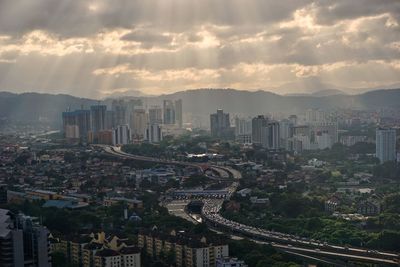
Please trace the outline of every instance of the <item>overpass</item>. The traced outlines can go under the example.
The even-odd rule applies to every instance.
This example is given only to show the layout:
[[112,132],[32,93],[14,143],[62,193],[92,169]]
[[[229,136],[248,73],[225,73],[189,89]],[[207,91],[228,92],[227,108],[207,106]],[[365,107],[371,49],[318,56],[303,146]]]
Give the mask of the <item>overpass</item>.
[[[202,211],[202,217],[210,226],[219,228],[226,232],[239,234],[257,242],[266,242],[270,244],[275,248],[290,254],[316,259],[323,261],[322,259],[338,259],[346,261],[353,261],[392,266],[400,266],[400,255],[396,253],[349,247],[332,245],[318,241],[278,232],[270,231],[242,224],[223,218],[219,213],[222,206],[223,200],[214,198],[210,199],[211,192],[206,193],[196,192],[195,194],[203,198],[204,204]],[[185,166],[199,169],[203,174],[206,169],[198,164],[186,162],[162,160],[155,158],[130,154],[123,152],[117,147],[98,145],[107,153],[119,157],[129,159],[166,164]],[[240,172],[229,167],[217,167],[226,172],[235,180],[239,180],[242,176]],[[226,188],[226,193],[225,198],[229,198],[237,189],[238,183],[234,181],[230,187]],[[188,196],[187,192],[180,192],[184,195]]]

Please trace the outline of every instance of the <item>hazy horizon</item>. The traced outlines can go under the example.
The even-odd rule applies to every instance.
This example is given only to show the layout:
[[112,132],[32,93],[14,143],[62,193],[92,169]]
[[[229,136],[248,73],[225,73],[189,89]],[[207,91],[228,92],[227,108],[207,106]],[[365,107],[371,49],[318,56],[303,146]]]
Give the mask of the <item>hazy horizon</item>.
[[0,91],[21,92],[61,93],[98,99],[121,94],[134,90],[144,94],[157,95],[197,88],[234,88],[240,90],[264,90],[283,95],[307,93],[328,89],[336,89],[352,94],[372,89],[400,87],[400,2],[392,0],[328,1],[287,0],[279,1],[254,0],[250,1],[231,0],[215,1],[210,0],[124,1],[86,0],[82,1],[20,0],[2,0],[0,4]]

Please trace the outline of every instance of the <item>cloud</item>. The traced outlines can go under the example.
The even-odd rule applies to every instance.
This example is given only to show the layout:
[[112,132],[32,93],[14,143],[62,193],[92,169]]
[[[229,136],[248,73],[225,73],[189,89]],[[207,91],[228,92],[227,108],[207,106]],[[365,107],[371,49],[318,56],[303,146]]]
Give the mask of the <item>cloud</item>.
[[396,0],[360,0],[356,1],[292,0],[273,1],[269,0],[145,0],[81,0],[77,1],[63,0],[0,0],[0,90],[58,92],[70,93],[93,97],[102,97],[103,92],[137,89],[154,93],[163,93],[190,88],[211,87],[235,87],[239,89],[271,89],[279,93],[292,90],[285,89],[285,84],[303,91],[324,84],[331,84],[341,88],[374,87],[400,82],[400,2]]

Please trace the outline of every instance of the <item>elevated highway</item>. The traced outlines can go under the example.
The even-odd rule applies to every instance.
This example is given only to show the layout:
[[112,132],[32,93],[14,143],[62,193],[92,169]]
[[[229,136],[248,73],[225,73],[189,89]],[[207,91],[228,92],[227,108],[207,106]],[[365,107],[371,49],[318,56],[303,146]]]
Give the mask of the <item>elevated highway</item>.
[[[203,198],[204,205],[202,211],[202,219],[212,227],[220,229],[224,232],[237,234],[248,238],[257,242],[264,242],[270,244],[277,249],[293,255],[303,255],[304,257],[318,259],[322,262],[327,259],[362,262],[381,265],[379,266],[400,266],[400,255],[396,253],[343,246],[332,245],[319,241],[279,232],[270,231],[238,223],[224,218],[219,214],[223,203],[223,199],[213,199]],[[122,158],[166,164],[186,166],[197,168],[203,172],[205,169],[198,164],[178,161],[172,161],[162,160],[155,158],[137,155],[133,155],[120,151],[117,147],[99,145],[107,153]],[[231,195],[235,192],[238,186],[238,181],[242,176],[240,172],[229,167],[225,167],[215,166],[229,174],[230,177],[234,179],[232,183],[226,190],[226,194],[225,198],[229,199]]]

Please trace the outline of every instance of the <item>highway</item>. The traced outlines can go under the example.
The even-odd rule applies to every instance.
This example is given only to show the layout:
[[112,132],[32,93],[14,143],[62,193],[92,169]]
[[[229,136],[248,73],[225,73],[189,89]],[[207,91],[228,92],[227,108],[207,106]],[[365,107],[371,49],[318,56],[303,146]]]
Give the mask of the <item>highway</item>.
[[[279,232],[271,231],[242,224],[222,217],[220,213],[224,199],[203,199],[204,205],[202,211],[203,220],[213,227],[224,230],[229,233],[235,233],[246,237],[252,240],[266,242],[278,249],[284,251],[294,254],[302,254],[315,257],[328,258],[334,258],[352,261],[366,262],[369,263],[396,266],[400,266],[400,255],[395,253],[343,246],[332,245],[319,241]],[[100,145],[106,153],[120,157],[143,161],[156,162],[164,164],[172,164],[193,167],[203,170],[201,166],[193,163],[174,161],[167,161],[154,158],[136,155],[132,155],[121,151],[115,147]],[[220,173],[227,172],[233,179],[232,184],[224,190],[228,190],[227,200],[234,194],[238,186],[238,181],[242,176],[240,172],[229,167],[213,166],[214,168],[218,168]],[[223,178],[227,178],[225,173]]]

